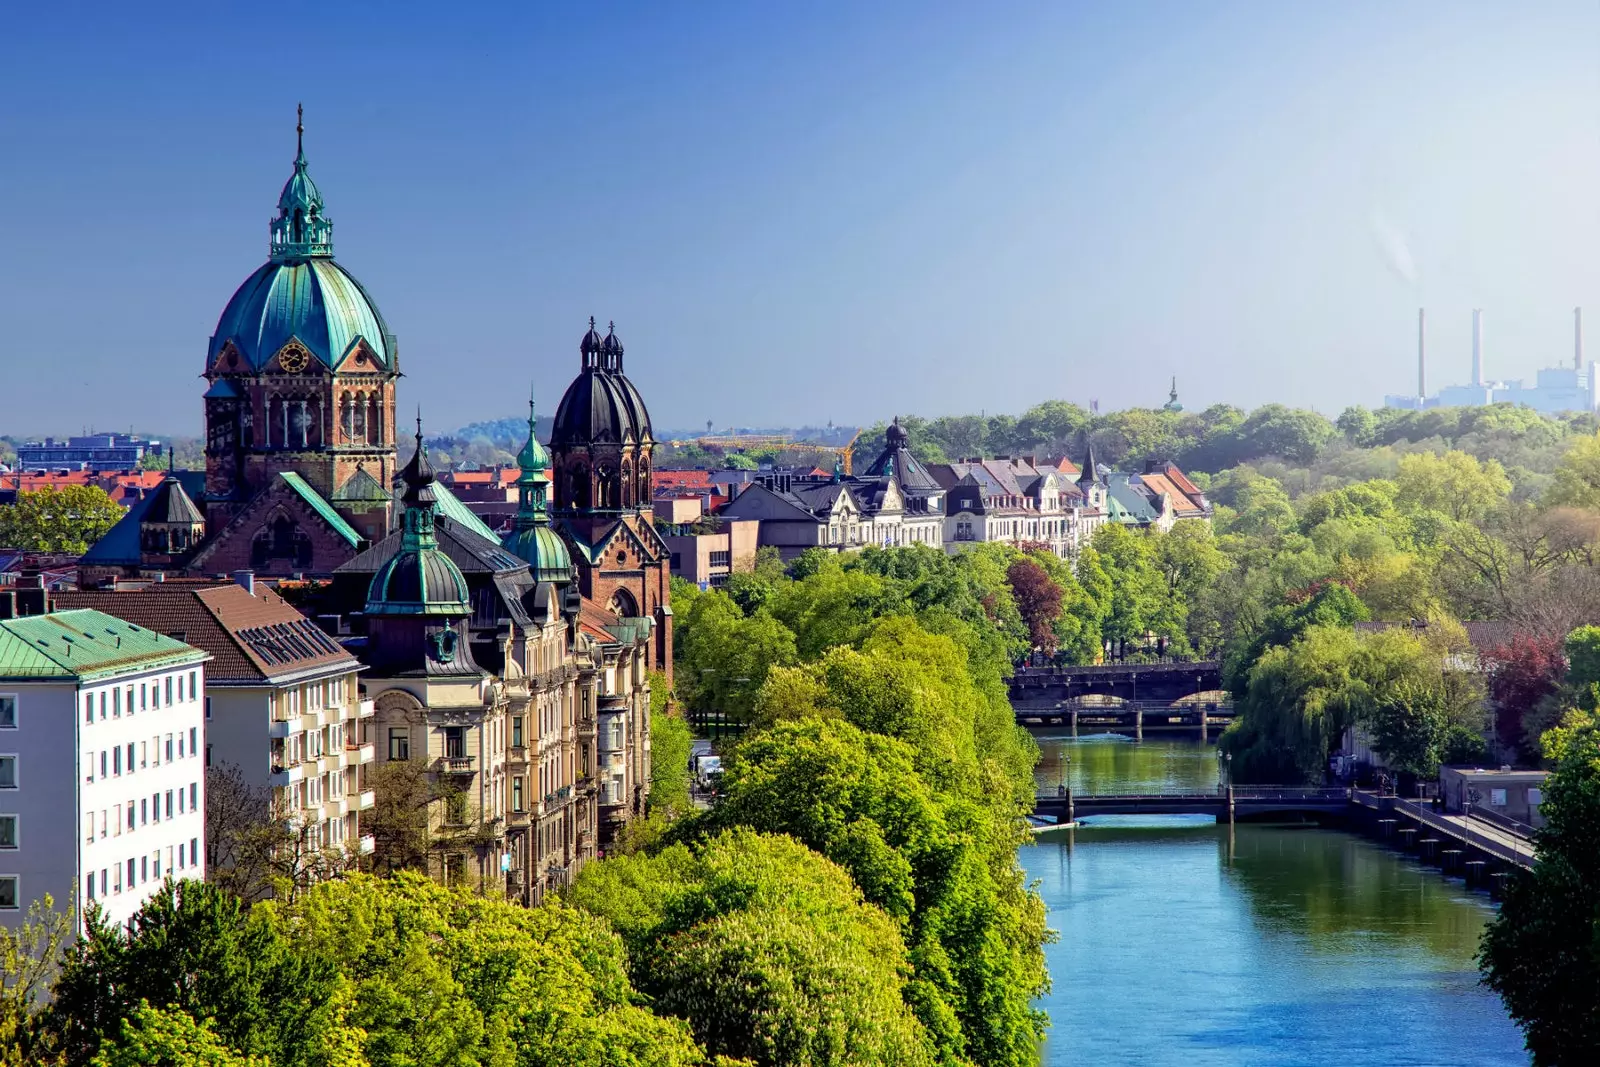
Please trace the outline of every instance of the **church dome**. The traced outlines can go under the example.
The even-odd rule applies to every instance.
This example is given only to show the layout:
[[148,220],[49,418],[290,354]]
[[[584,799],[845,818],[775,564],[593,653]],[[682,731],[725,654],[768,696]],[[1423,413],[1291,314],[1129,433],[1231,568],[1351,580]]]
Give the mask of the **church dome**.
[[395,615],[463,617],[470,614],[468,584],[459,568],[438,545],[434,527],[437,511],[433,472],[427,458],[419,418],[416,453],[401,474],[407,489],[401,498],[404,505],[404,532],[399,551],[379,568],[369,584],[365,611],[368,615],[391,616]]
[[289,340],[296,340],[327,367],[336,368],[357,344],[364,344],[381,369],[393,368],[394,342],[379,311],[359,282],[330,257],[265,263],[240,286],[221,315],[208,352],[208,370],[230,341],[241,357],[240,373],[262,370]]
[[583,361],[581,372],[569,386],[557,407],[551,439],[552,448],[602,443],[642,442],[653,439],[650,418],[640,393],[622,370],[622,344],[613,331],[596,345],[593,325],[579,346]]
[[303,148],[303,124],[297,124],[298,149],[292,174],[281,191],[276,217],[270,222],[270,258],[237,289],[221,315],[208,351],[207,372],[230,343],[240,356],[240,366],[219,368],[247,373],[262,370],[290,340],[295,340],[326,367],[336,368],[357,344],[363,344],[383,370],[394,370],[395,342],[376,306],[359,282],[333,260],[332,221],[326,217],[322,196],[309,175]]

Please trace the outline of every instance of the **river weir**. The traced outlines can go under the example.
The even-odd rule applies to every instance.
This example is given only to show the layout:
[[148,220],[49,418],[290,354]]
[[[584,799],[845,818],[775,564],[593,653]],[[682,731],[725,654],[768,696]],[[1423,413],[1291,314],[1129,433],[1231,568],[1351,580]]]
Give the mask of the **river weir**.
[[[1474,955],[1493,906],[1487,896],[1370,840],[1309,824],[1219,824],[1209,816],[1090,816],[1076,829],[1051,831],[1020,851],[1019,859],[1039,887],[1061,941],[1047,948],[1054,990],[1041,1002],[1053,1025],[1040,1057],[1043,1065],[1357,1065],[1527,1065],[1519,1032],[1494,994],[1480,985]],[[1042,758],[1035,778],[1042,793],[1066,785],[1083,793],[1211,789],[1220,781],[1215,749],[1196,741],[1053,737],[1039,736]]]

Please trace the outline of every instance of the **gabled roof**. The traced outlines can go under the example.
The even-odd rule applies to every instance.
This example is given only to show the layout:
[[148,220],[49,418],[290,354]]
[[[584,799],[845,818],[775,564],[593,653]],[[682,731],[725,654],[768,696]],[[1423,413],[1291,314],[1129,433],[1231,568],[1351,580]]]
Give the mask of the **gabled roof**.
[[[441,550],[465,573],[500,574],[527,568],[527,564],[503,548],[497,538],[480,534],[476,528],[460,523],[451,517],[440,516],[435,523],[435,535]],[[385,563],[399,552],[405,531],[397,529],[334,570],[339,574],[375,574]]]
[[257,584],[254,595],[233,582],[203,585],[167,581],[136,590],[90,590],[61,592],[56,601],[64,606],[95,609],[112,614],[204,650],[213,657],[207,672],[209,684],[259,684],[326,667],[358,668],[358,662],[334,640],[264,584]]
[[152,494],[134,502],[119,520],[85,553],[80,562],[84,564],[117,565],[131,564],[135,565],[141,562],[141,536],[140,525],[144,517],[154,506],[156,497]]
[[374,477],[363,468],[359,467],[334,493],[334,501],[358,501],[367,502],[388,500],[390,494]]
[[278,477],[298,495],[345,540],[353,547],[357,547],[363,538],[349,524],[299,473],[291,471],[279,472]]
[[144,513],[143,521],[157,523],[180,524],[204,523],[203,516],[188,495],[176,477],[167,477],[151,495],[152,504]]
[[96,610],[76,609],[0,621],[0,679],[23,680],[100,680],[162,667],[201,663],[210,657],[204,652],[152,630]]

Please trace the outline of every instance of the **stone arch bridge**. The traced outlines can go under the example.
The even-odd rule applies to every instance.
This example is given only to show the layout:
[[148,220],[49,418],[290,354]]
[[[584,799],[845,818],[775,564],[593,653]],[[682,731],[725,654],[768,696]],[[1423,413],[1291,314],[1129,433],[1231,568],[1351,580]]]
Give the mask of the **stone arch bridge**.
[[1019,667],[1010,684],[1010,697],[1019,725],[1034,727],[1070,727],[1073,732],[1125,732],[1141,739],[1146,731],[1194,733],[1207,740],[1233,720],[1232,696],[1221,689],[1220,665],[1214,661],[1178,663],[1117,664],[1080,667]]

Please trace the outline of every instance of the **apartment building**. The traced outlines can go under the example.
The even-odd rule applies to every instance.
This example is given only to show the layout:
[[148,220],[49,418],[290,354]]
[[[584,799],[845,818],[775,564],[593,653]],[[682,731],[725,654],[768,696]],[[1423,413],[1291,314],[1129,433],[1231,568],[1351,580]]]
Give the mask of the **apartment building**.
[[299,834],[299,847],[309,852],[368,853],[373,841],[361,828],[361,814],[376,802],[365,774],[375,755],[371,734],[373,703],[362,699],[358,682],[359,660],[249,572],[241,572],[231,581],[168,580],[135,587],[59,593],[60,606],[99,609],[202,649],[211,655],[204,696],[204,753],[206,766],[235,765],[246,783],[270,798],[262,817],[283,819]]
[[0,923],[16,927],[32,902],[50,894],[58,907],[71,908],[81,930],[91,903],[111,922],[126,923],[167,878],[205,878],[203,717],[206,652],[139,625],[90,609],[54,611],[40,585],[0,592]]

